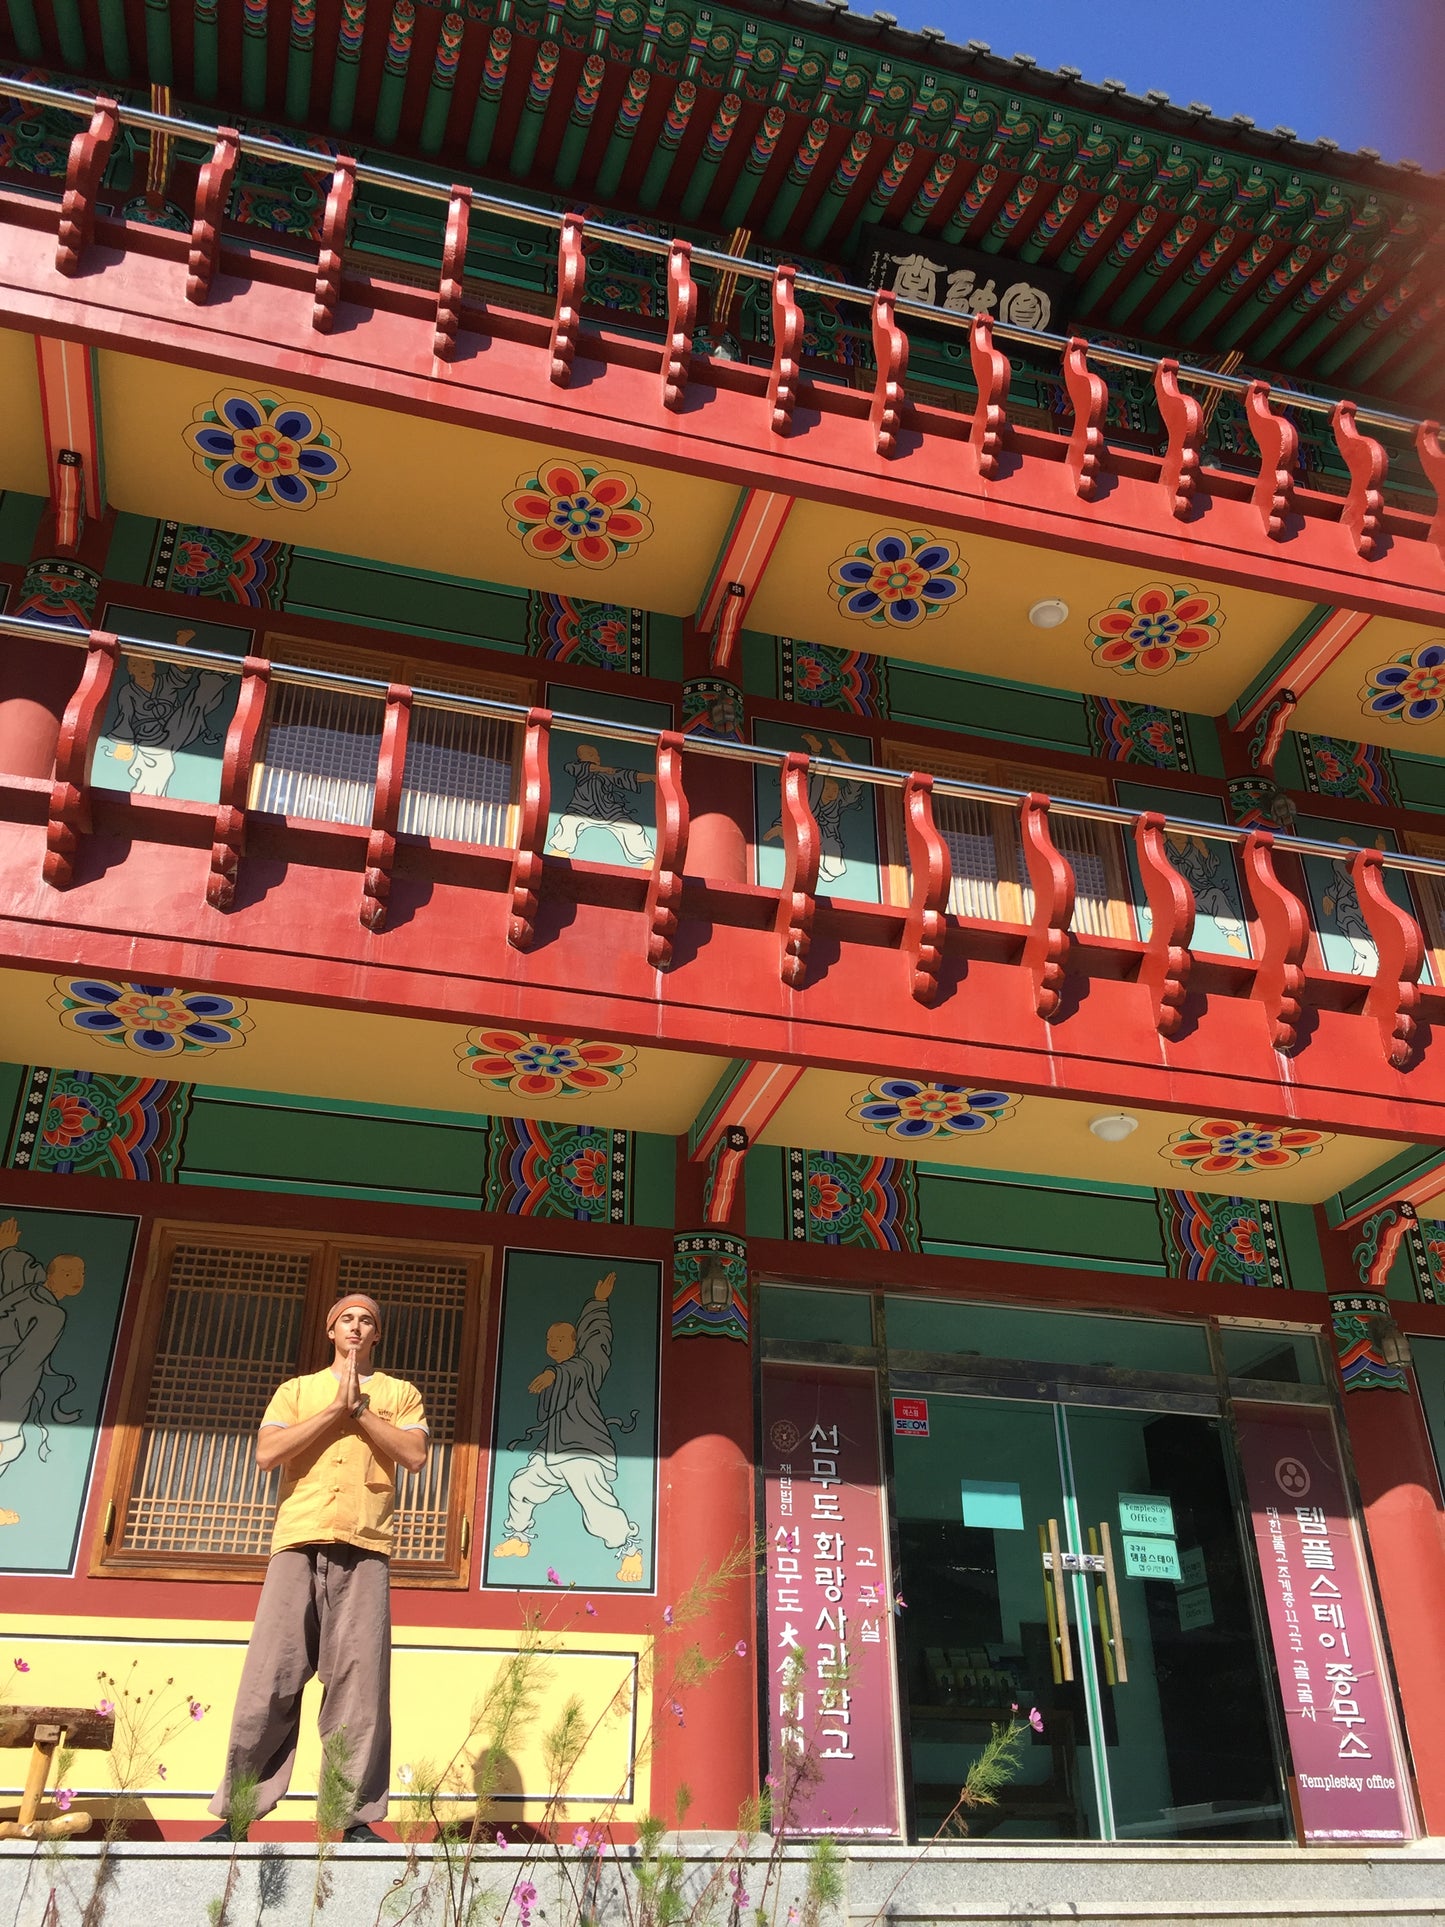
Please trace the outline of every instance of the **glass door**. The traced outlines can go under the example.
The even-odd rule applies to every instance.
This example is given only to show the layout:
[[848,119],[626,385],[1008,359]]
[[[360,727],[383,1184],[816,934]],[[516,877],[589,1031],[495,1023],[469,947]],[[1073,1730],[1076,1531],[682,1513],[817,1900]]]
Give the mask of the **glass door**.
[[1290,1835],[1219,1421],[1214,1417],[1129,1406],[929,1393],[927,1435],[896,1440],[894,1480],[899,1539],[905,1688],[917,1830],[930,1835],[947,1816],[993,1725],[1037,1712],[1019,1770],[993,1805],[961,1814],[971,1836],[1170,1839],[1280,1838]]

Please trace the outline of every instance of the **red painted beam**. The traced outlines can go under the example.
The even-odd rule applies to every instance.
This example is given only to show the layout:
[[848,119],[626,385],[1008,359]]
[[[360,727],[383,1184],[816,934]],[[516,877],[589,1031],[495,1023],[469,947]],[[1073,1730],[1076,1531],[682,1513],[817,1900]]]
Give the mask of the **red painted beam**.
[[1338,659],[1368,624],[1370,616],[1352,608],[1332,608],[1284,662],[1279,665],[1234,724],[1237,733],[1252,729],[1269,705],[1278,698],[1289,700],[1292,708]]

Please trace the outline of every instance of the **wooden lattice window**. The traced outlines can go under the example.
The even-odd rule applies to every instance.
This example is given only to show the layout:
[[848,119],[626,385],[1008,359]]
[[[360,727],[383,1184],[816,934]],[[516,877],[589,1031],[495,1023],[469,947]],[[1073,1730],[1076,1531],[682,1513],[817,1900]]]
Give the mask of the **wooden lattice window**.
[[[1414,898],[1419,907],[1422,927],[1428,951],[1429,977],[1436,985],[1445,984],[1445,878],[1437,878],[1426,873],[1410,873],[1409,881]],[[1422,833],[1409,833],[1406,846],[1413,854],[1434,859],[1445,859],[1445,839]]]
[[484,1313],[486,1253],[445,1247],[161,1227],[125,1396],[129,1422],[120,1428],[97,1571],[135,1570],[189,1577],[252,1577],[267,1558],[279,1479],[256,1470],[253,1442],[266,1405],[281,1381],[326,1363],[325,1309],[347,1291],[365,1290],[383,1306],[384,1332],[377,1364],[416,1385],[426,1408],[432,1449],[422,1474],[401,1476],[392,1574],[401,1584],[466,1585],[470,1495],[475,1482],[478,1428],[475,1365]]
[[[361,825],[371,822],[385,707],[382,697],[273,681],[267,695],[265,736],[253,775],[251,801],[255,808],[289,816]],[[519,725],[418,703],[412,708],[399,825],[403,833],[498,847],[514,843]],[[264,645],[270,658],[302,668],[337,671],[431,690],[530,704],[535,686],[522,679],[443,670],[418,658],[333,648],[307,639],[270,632]]]
[[[1033,916],[1033,900],[1015,806],[934,795],[934,820],[951,853],[952,881],[948,909],[956,915],[990,921],[1027,924]],[[1118,834],[1113,825],[1054,812],[1049,819],[1054,843],[1072,864],[1077,882],[1073,930],[1087,934],[1127,939],[1135,933]],[[890,741],[882,746],[884,761],[894,767],[1008,789],[1041,792],[1054,797],[1101,802],[1111,801],[1106,782],[1086,775]],[[888,792],[887,825],[891,898],[898,904],[909,900],[907,844],[899,792]]]

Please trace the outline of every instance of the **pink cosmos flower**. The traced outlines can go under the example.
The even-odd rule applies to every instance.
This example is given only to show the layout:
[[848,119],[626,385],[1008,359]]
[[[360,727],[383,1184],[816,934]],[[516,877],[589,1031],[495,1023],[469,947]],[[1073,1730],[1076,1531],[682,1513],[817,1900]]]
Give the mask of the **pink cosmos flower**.
[[163,1763],[158,1763],[156,1771],[160,1780],[164,1782],[167,1777],[167,1769]]
[[587,1851],[592,1847],[591,1829],[584,1824],[576,1828],[573,1838],[573,1846],[580,1851]]
[[495,1843],[498,1848],[505,1849],[508,1844],[507,1838],[502,1830],[498,1827],[495,1837]]
[[1029,1722],[1034,1731],[1040,1733],[1044,1730],[1044,1723],[1041,1715],[1037,1707],[1031,1707],[1029,1714]]
[[673,1699],[670,1703],[670,1710],[674,1715],[680,1728],[685,1725],[684,1710],[680,1702]]
[[665,1625],[671,1627],[674,1622],[674,1611],[672,1605],[666,1605],[663,1610],[662,1617]]
[[62,1814],[67,1812],[72,1804],[75,1796],[73,1790],[69,1788],[57,1788],[53,1796],[55,1805]]
[[563,1583],[555,1568],[549,1566],[546,1575],[548,1582],[556,1586],[561,1586]]
[[22,1674],[27,1674],[31,1669],[28,1661],[20,1657],[16,1657],[13,1661],[14,1670]]
[[193,1700],[189,1702],[189,1717],[194,1721],[199,1721],[204,1718],[206,1709],[198,1702]]
[[739,1640],[736,1644],[734,1649],[737,1656],[741,1659],[746,1659],[748,1652],[747,1642]]
[[113,1716],[115,1711],[114,1703],[108,1699],[103,1699],[98,1702],[97,1711],[101,1717],[106,1718]]
[[591,1601],[586,1602],[585,1610],[588,1616],[597,1616],[597,1609]]

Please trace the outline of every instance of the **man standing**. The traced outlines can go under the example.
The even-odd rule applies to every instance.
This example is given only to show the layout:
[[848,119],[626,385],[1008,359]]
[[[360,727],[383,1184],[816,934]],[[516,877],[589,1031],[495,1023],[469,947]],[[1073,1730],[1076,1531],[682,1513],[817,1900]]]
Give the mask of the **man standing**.
[[[369,1296],[351,1293],[331,1307],[326,1326],[335,1354],[328,1368],[284,1383],[271,1399],[259,1429],[255,1454],[261,1471],[283,1468],[270,1560],[236,1699],[224,1780],[209,1809],[220,1817],[229,1814],[231,1781],[240,1773],[256,1781],[255,1817],[271,1812],[289,1786],[298,1738],[302,1688],[315,1673],[321,1677],[324,1698],[317,1726],[324,1744],[332,1734],[344,1735],[342,1769],[355,1788],[345,1842],[380,1841],[369,1823],[386,1814],[390,1767],[390,1662],[389,1557],[392,1549],[396,1469],[418,1473],[426,1462],[429,1444],[421,1399],[413,1386],[370,1367],[381,1330],[381,1310]],[[232,1839],[227,1824],[205,1838]]]
[[613,1334],[608,1302],[615,1284],[615,1272],[599,1281],[574,1326],[562,1321],[548,1327],[545,1347],[552,1365],[531,1379],[527,1389],[538,1398],[538,1419],[527,1436],[543,1435],[509,1483],[504,1538],[493,1549],[494,1558],[525,1557],[531,1552],[537,1510],[563,1491],[570,1491],[581,1510],[585,1530],[620,1560],[616,1578],[625,1584],[641,1583],[643,1572],[639,1529],[627,1516],[613,1490],[619,1469],[609,1421],[603,1414],[598,1393],[610,1367]]
[[[84,1261],[71,1254],[53,1256],[47,1267],[18,1247],[19,1223],[13,1216],[0,1223],[0,1478],[24,1454],[27,1421],[39,1431],[38,1456],[43,1461],[49,1456],[47,1423],[75,1423],[81,1413],[63,1407],[60,1401],[75,1390],[75,1379],[57,1370],[52,1360],[66,1330],[67,1314],[62,1301],[84,1288]],[[12,1508],[0,1506],[0,1526],[20,1524],[20,1515]]]

